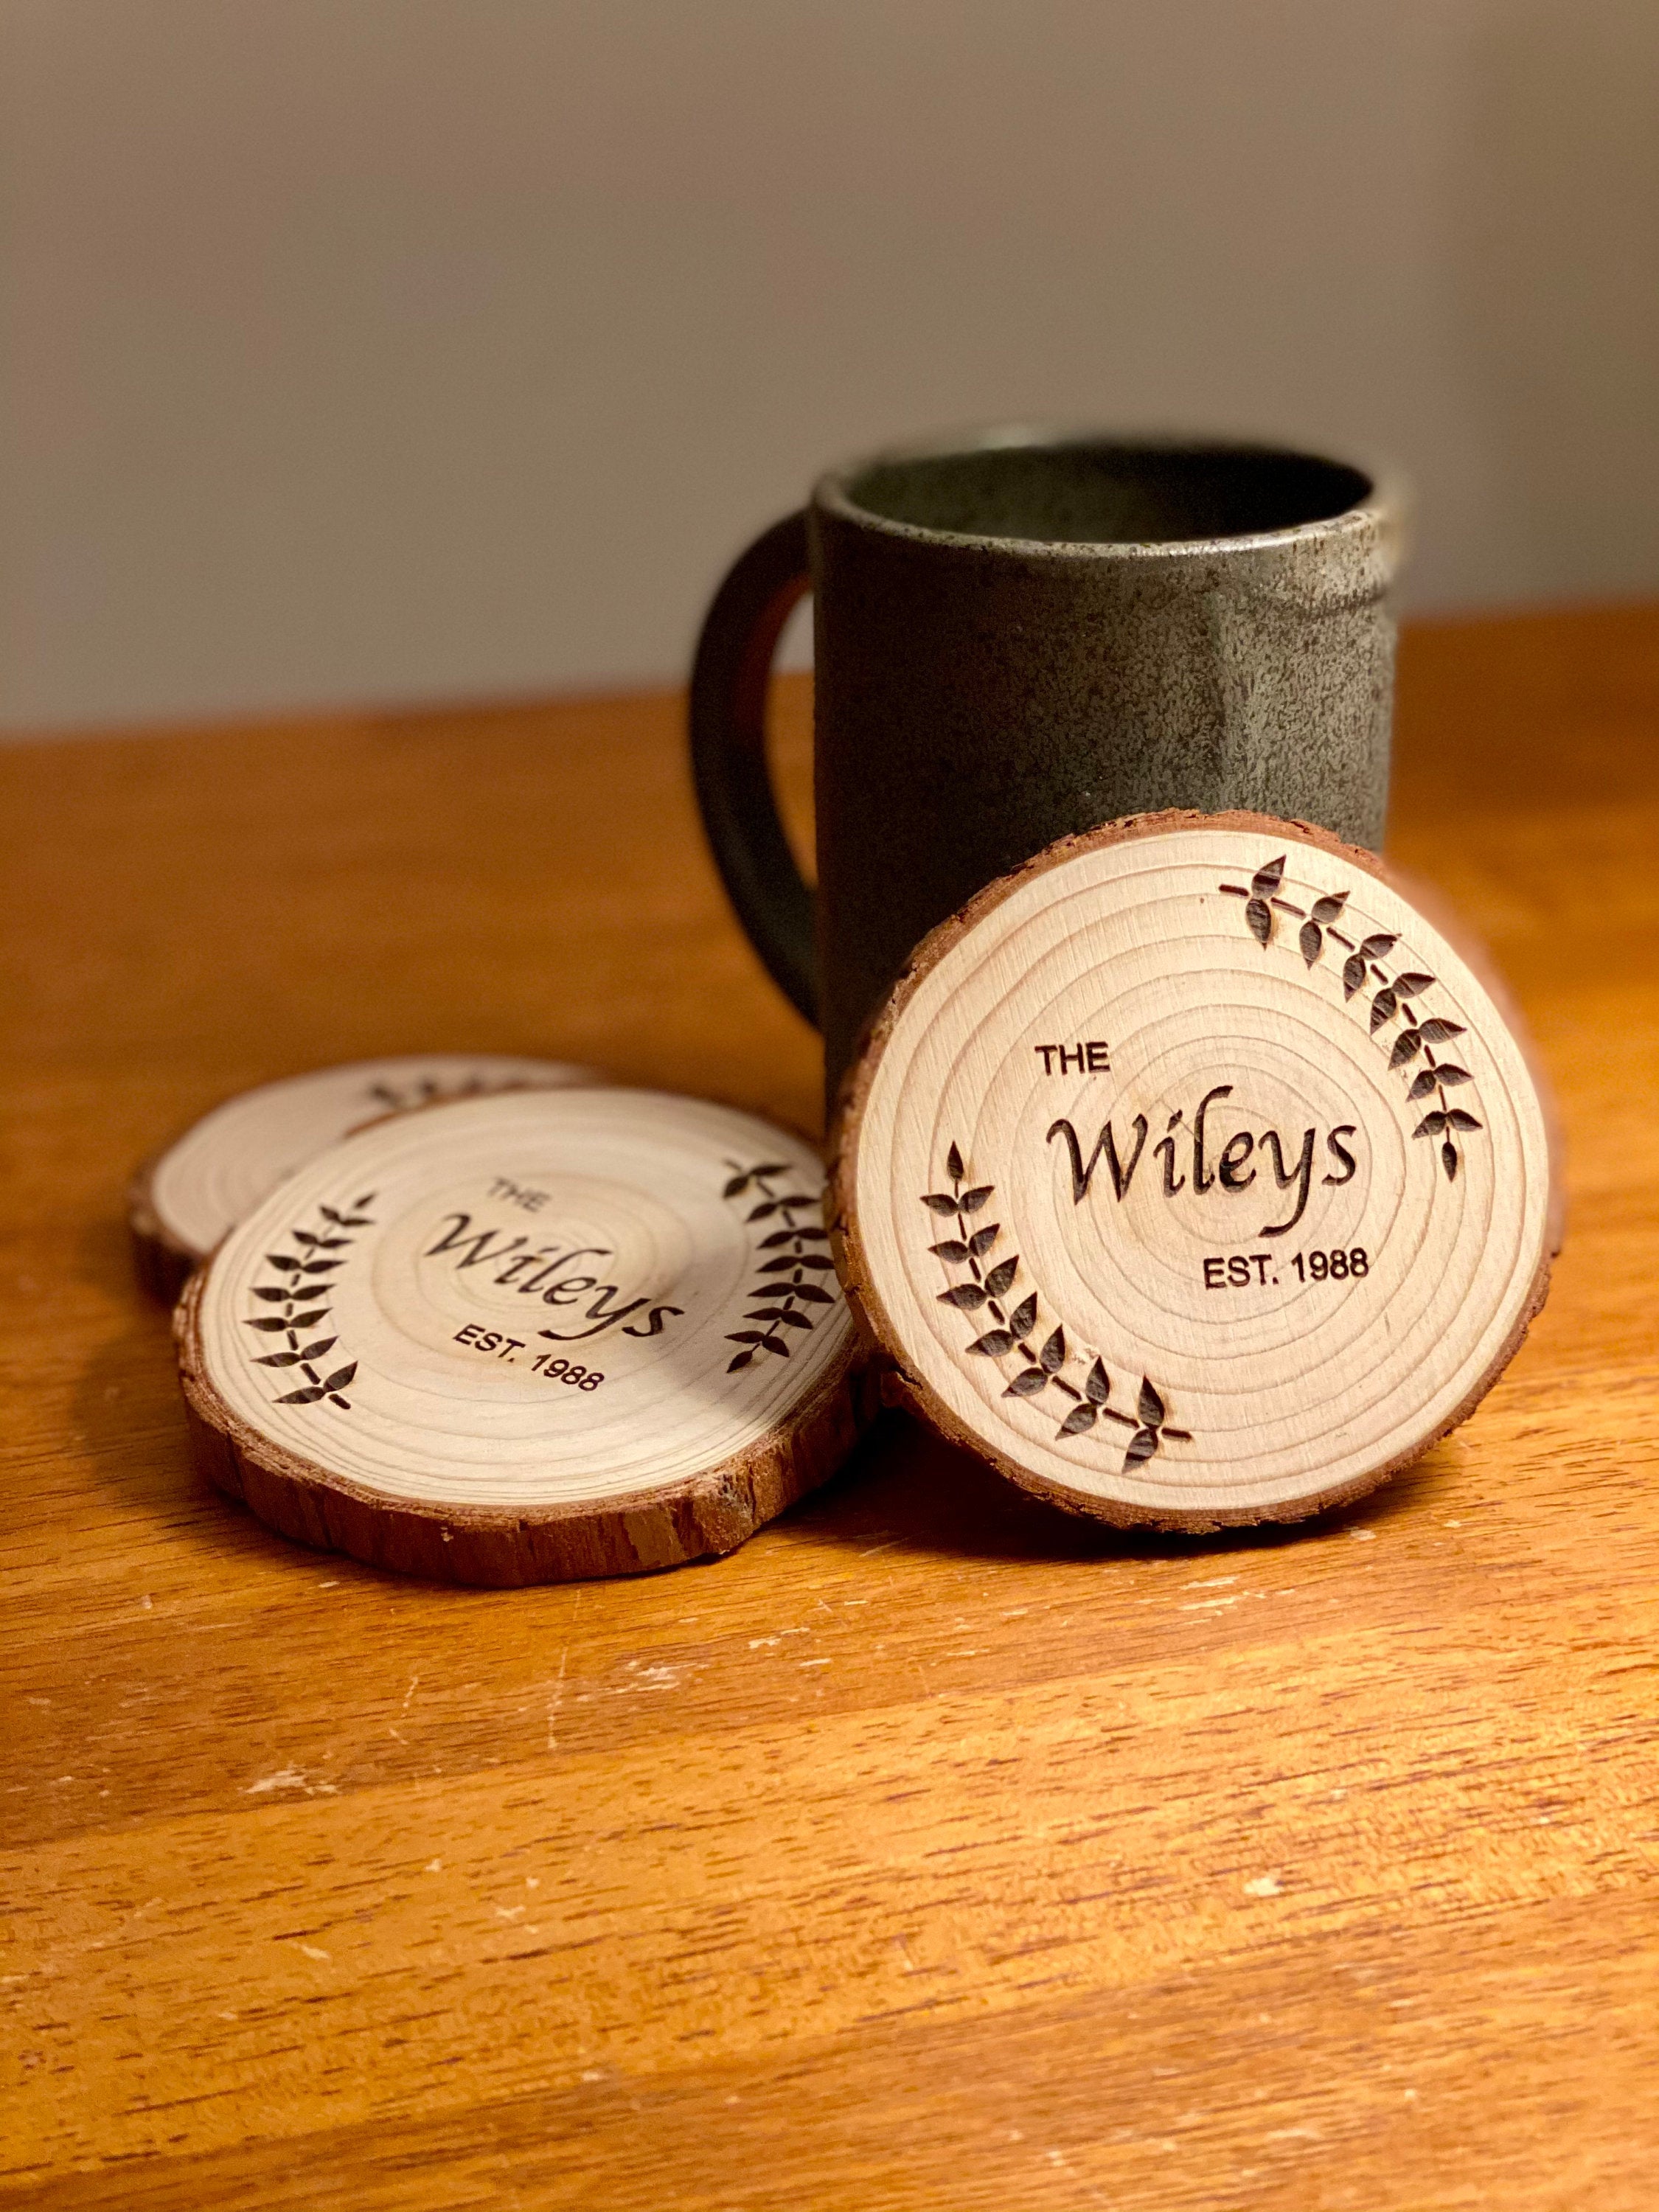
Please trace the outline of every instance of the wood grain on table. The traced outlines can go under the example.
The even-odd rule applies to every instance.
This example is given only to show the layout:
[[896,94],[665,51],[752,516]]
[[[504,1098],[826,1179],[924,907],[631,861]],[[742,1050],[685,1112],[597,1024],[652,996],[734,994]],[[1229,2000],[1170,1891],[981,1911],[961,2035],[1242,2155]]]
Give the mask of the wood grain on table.
[[[1475,1420],[1372,1501],[1305,1529],[1200,1540],[1123,1537],[1062,1517],[890,1415],[830,1486],[724,1562],[631,1581],[498,1593],[426,1588],[283,1544],[192,1475],[163,1316],[132,1288],[120,1215],[136,1160],[227,1092],[313,1063],[436,1047],[566,1056],[817,1124],[817,1054],[734,930],[699,842],[671,696],[127,736],[4,748],[6,1477],[0,2191],[47,2207],[660,2208],[660,2212],[842,2212],[842,2207],[1219,2208],[1648,2208],[1654,2201],[1659,1882],[1659,611],[1631,609],[1417,629],[1404,647],[1394,854],[1456,899],[1513,981],[1557,1082],[1569,1144],[1570,1236],[1547,1312]],[[799,794],[805,710],[793,686],[781,750]]]

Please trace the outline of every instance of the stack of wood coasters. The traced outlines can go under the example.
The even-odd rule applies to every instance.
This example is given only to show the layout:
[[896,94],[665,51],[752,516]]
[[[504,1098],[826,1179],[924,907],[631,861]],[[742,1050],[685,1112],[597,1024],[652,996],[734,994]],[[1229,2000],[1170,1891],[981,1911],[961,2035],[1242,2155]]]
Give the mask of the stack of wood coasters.
[[[1299,1516],[1362,1495],[1468,1415],[1512,1355],[1545,1296],[1559,1219],[1547,1112],[1502,988],[1377,860],[1308,827],[1245,814],[1152,816],[1066,840],[987,890],[926,940],[872,1026],[839,1103],[827,1206],[821,1161],[801,1138],[726,1105],[580,1080],[582,1073],[536,1062],[395,1063],[270,1086],[211,1115],[146,1174],[135,1231],[153,1277],[222,1242],[190,1281],[174,1318],[180,1370],[201,1465],[283,1534],[424,1576],[488,1584],[631,1572],[726,1552],[835,1469],[856,1437],[864,1364],[933,1426],[1043,1498],[1108,1522],[1193,1530]],[[425,1094],[491,1091],[398,1114]]]
[[212,1480],[285,1534],[429,1577],[492,1585],[637,1571],[727,1551],[835,1468],[855,1437],[854,1334],[828,1255],[820,1158],[800,1138],[736,1109],[667,1094],[593,1086],[501,1092],[383,1120],[315,1155],[252,1207],[190,1282],[174,1318],[180,1370],[199,1461]]
[[567,1063],[505,1056],[440,1054],[358,1061],[308,1072],[241,1093],[206,1115],[137,1171],[129,1192],[129,1224],[137,1272],[143,1286],[171,1304],[191,1271],[283,1178],[339,1138],[377,1118],[419,1105],[521,1087],[553,1087],[599,1080],[594,1071]]
[[926,941],[877,1023],[844,1092],[832,1145],[832,1224],[840,1271],[867,1340],[921,1416],[1036,1493],[1103,1521],[1193,1529],[1296,1517],[1361,1495],[1466,1418],[1512,1355],[1544,1297],[1559,1224],[1547,1113],[1511,1019],[1472,964],[1376,859],[1307,827],[1246,815],[1163,815],[1069,839],[984,892]]

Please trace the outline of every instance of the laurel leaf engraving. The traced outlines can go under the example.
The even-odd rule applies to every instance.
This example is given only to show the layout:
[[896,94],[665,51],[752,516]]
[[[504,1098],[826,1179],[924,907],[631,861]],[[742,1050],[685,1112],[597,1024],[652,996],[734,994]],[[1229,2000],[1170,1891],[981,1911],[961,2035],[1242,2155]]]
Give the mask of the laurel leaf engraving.
[[298,1258],[293,1255],[267,1255],[266,1258],[270,1265],[283,1273],[298,1273],[301,1264]]
[[1255,872],[1251,883],[1251,891],[1258,898],[1264,900],[1271,896],[1279,890],[1283,878],[1286,855],[1282,854],[1274,860],[1265,864]]
[[779,1211],[777,1200],[764,1200],[751,1208],[745,1217],[746,1223],[752,1223],[769,1218]]
[[791,1285],[793,1295],[796,1299],[813,1304],[835,1304],[836,1295],[810,1280]]
[[986,1277],[986,1287],[992,1296],[1000,1297],[1012,1287],[1018,1265],[1018,1255],[1015,1255],[1001,1261],[989,1271]]
[[1084,1433],[1095,1426],[1099,1417],[1095,1405],[1085,1401],[1073,1408],[1056,1433],[1056,1440]]
[[993,1246],[1000,1232],[1000,1224],[993,1224],[979,1230],[968,1240],[968,1254],[975,1258],[981,1258]]
[[1049,1378],[1041,1367],[1032,1366],[1023,1370],[1016,1375],[1003,1394],[1006,1396],[1024,1397],[1031,1395],[1045,1388]]
[[1358,949],[1358,957],[1367,962],[1380,960],[1392,950],[1397,941],[1396,933],[1379,933],[1368,937],[1362,942]]
[[286,1367],[301,1364],[302,1356],[298,1351],[288,1351],[258,1358],[254,1364],[275,1367]]
[[315,1402],[327,1395],[326,1389],[322,1386],[303,1388],[292,1393],[285,1394],[277,1399],[276,1403],[301,1405]]
[[1425,1042],[1431,1045],[1436,1045],[1465,1033],[1465,1025],[1441,1018],[1433,1018],[1422,1023],[1422,1033]]
[[1272,913],[1265,900],[1260,897],[1252,897],[1246,905],[1246,919],[1252,933],[1259,943],[1265,947],[1271,938],[1273,925]]
[[1036,1294],[1032,1293],[1023,1301],[1009,1317],[1009,1327],[1017,1340],[1024,1337],[1033,1328],[1036,1317],[1037,1302]]
[[1158,1433],[1152,1427],[1141,1427],[1132,1438],[1126,1452],[1124,1471],[1128,1472],[1152,1456],[1158,1449]]
[[1443,1132],[1446,1125],[1447,1116],[1443,1111],[1436,1109],[1423,1117],[1413,1132],[1413,1139],[1437,1135]]
[[955,1181],[961,1181],[964,1172],[963,1163],[957,1146],[953,1141],[950,1146],[947,1156],[947,1171]]
[[1351,1000],[1364,984],[1366,977],[1366,963],[1361,954],[1355,952],[1349,957],[1344,964],[1343,979],[1345,1000]]
[[1444,1085],[1456,1085],[1473,1080],[1470,1072],[1460,1066],[1447,1062],[1442,1062],[1437,1066],[1437,1073],[1439,1082]]
[[945,1194],[929,1194],[923,1196],[921,1202],[936,1213],[946,1214],[957,1212],[957,1200],[952,1195]]
[[1042,1346],[1039,1357],[1039,1363],[1045,1371],[1051,1374],[1057,1371],[1064,1363],[1066,1356],[1066,1347],[1063,1327],[1057,1327]]
[[1085,1384],[1087,1399],[1096,1405],[1104,1405],[1109,1395],[1109,1378],[1101,1359],[1097,1357],[1091,1368]]
[[998,1328],[987,1333],[966,1347],[969,1352],[994,1358],[1000,1358],[1013,1347],[1016,1339],[1008,1328]]
[[283,1316],[256,1316],[245,1321],[244,1325],[260,1332],[281,1332],[289,1327],[289,1322]]
[[758,1345],[762,1340],[762,1332],[754,1330],[742,1330],[727,1333],[726,1340],[752,1346]]
[[1395,1014],[1398,1004],[1397,996],[1391,988],[1386,988],[1378,991],[1372,1002],[1370,1021],[1370,1029],[1373,1034]]
[[1436,1087],[1436,1072],[1431,1066],[1418,1072],[1407,1093],[1407,1102],[1414,1102],[1432,1093]]
[[1143,1376],[1138,1397],[1137,1412],[1142,1424],[1153,1426],[1164,1420],[1166,1408],[1159,1393],[1148,1379]]
[[928,1249],[931,1253],[939,1257],[949,1264],[962,1264],[969,1257],[968,1246],[959,1239],[947,1239],[932,1245]]
[[1317,922],[1309,920],[1303,924],[1298,935],[1298,945],[1304,961],[1310,967],[1317,961],[1322,950],[1323,933]]
[[963,1192],[959,1203],[963,1214],[978,1212],[993,1194],[994,1187],[988,1185],[980,1187]]
[[726,1183],[721,1193],[722,1198],[728,1200],[742,1194],[750,1188],[750,1177],[746,1172],[735,1175]]
[[1322,896],[1315,902],[1311,910],[1311,918],[1315,922],[1328,926],[1339,919],[1346,902],[1349,894],[1346,891]]
[[1389,1065],[1391,1071],[1403,1065],[1415,1056],[1421,1048],[1422,1039],[1420,1032],[1417,1029],[1409,1027],[1403,1030],[1395,1042]]
[[735,1356],[728,1364],[726,1372],[731,1373],[747,1367],[751,1362],[753,1355],[751,1351],[744,1351]]
[[1443,1142],[1441,1152],[1442,1164],[1449,1181],[1455,1181],[1457,1171],[1458,1156],[1455,1145],[1448,1139]]
[[1407,971],[1396,975],[1394,987],[1401,997],[1416,996],[1432,986],[1437,979],[1431,974],[1421,971]]
[[1453,1108],[1448,1111],[1447,1122],[1449,1127],[1464,1131],[1480,1130],[1483,1126],[1474,1115],[1460,1108]]
[[938,1301],[965,1311],[975,1310],[986,1303],[988,1296],[987,1289],[975,1282],[967,1281],[954,1285],[939,1294]]

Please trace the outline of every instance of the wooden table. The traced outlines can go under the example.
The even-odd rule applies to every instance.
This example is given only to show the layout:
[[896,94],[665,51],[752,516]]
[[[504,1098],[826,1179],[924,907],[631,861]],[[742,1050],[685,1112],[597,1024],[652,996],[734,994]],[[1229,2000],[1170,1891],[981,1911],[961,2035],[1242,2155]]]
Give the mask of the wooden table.
[[65,2208],[1650,2208],[1656,2198],[1656,1576],[1659,1571],[1659,613],[1632,610],[1418,630],[1403,659],[1395,853],[1460,901],[1515,981],[1559,1084],[1571,1147],[1571,1235],[1547,1311],[1475,1420],[1374,1501],[1305,1530],[1216,1540],[1125,1540],[1054,1515],[890,1416],[831,1486],[727,1561],[648,1579],[504,1594],[427,1589],[286,1545],[201,1485],[189,1467],[164,1318],[131,1285],[121,1227],[122,1183],[138,1156],[226,1092],[312,1063],[435,1046],[551,1054],[814,1120],[816,1048],[734,932],[696,831],[671,697],[124,737],[5,750],[6,1506],[4,2108],[0,2166],[15,2202]]

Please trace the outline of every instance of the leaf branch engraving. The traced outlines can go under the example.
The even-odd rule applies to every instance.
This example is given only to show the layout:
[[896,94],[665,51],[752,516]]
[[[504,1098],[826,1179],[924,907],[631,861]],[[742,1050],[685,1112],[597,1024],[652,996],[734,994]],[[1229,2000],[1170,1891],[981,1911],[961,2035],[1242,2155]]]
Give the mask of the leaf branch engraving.
[[721,1195],[733,1200],[754,1190],[758,1199],[744,1218],[748,1224],[780,1218],[780,1224],[759,1239],[757,1251],[772,1256],[757,1260],[755,1271],[762,1279],[750,1291],[751,1307],[743,1318],[764,1325],[729,1333],[726,1340],[741,1347],[728,1364],[727,1373],[748,1367],[759,1350],[787,1358],[793,1347],[784,1330],[811,1332],[814,1326],[813,1309],[835,1305],[837,1294],[817,1279],[833,1271],[833,1261],[818,1248],[828,1243],[828,1231],[818,1223],[801,1227],[794,1217],[800,1209],[816,1214],[822,1206],[821,1195],[775,1189],[776,1178],[793,1179],[795,1171],[784,1163],[763,1163],[747,1168],[728,1159],[732,1173]]
[[1438,1103],[1418,1121],[1412,1136],[1440,1139],[1440,1161],[1448,1181],[1455,1181],[1462,1159],[1453,1134],[1475,1132],[1484,1126],[1472,1113],[1449,1102],[1446,1091],[1474,1080],[1469,1070],[1452,1059],[1437,1056],[1435,1049],[1465,1034],[1465,1025],[1439,1017],[1420,1018],[1414,1005],[1437,981],[1433,974],[1405,967],[1391,975],[1382,965],[1399,944],[1396,933],[1377,931],[1356,942],[1335,925],[1344,918],[1349,891],[1317,895],[1308,909],[1280,896],[1287,855],[1282,854],[1257,868],[1248,887],[1223,882],[1220,891],[1245,900],[1246,926],[1265,951],[1278,936],[1279,912],[1300,921],[1297,947],[1309,969],[1322,959],[1328,938],[1345,950],[1342,981],[1345,1002],[1376,984],[1369,1011],[1370,1033],[1381,1042],[1389,1042],[1379,1034],[1399,1015],[1404,1018],[1390,1045],[1389,1072],[1406,1068],[1423,1055],[1404,1096],[1408,1104],[1435,1097]]
[[340,1255],[357,1240],[341,1232],[373,1224],[365,1209],[376,1196],[373,1192],[352,1201],[345,1212],[323,1203],[318,1206],[319,1227],[296,1227],[288,1233],[298,1253],[268,1253],[266,1261],[280,1279],[252,1287],[252,1297],[281,1310],[249,1317],[243,1325],[264,1334],[283,1336],[283,1347],[253,1358],[253,1364],[278,1370],[298,1368],[306,1382],[275,1400],[279,1404],[307,1405],[325,1401],[346,1412],[351,1404],[342,1394],[358,1371],[356,1360],[323,1374],[317,1364],[337,1346],[338,1337],[328,1334],[303,1344],[301,1338],[325,1321],[330,1310],[333,1283],[322,1279],[336,1276],[344,1261]]
[[501,1077],[474,1072],[464,1077],[428,1076],[410,1079],[400,1087],[384,1077],[371,1083],[363,1096],[389,1111],[402,1111],[441,1101],[449,1102],[536,1088],[533,1079],[525,1076]]
[[1152,1457],[1164,1442],[1190,1442],[1190,1432],[1169,1425],[1164,1400],[1148,1377],[1141,1377],[1134,1417],[1110,1406],[1111,1380],[1099,1355],[1088,1364],[1080,1389],[1060,1372],[1072,1358],[1081,1366],[1088,1355],[1069,1353],[1063,1324],[1057,1322],[1036,1350],[1040,1293],[1031,1289],[1010,1305],[1021,1265],[1018,1253],[992,1262],[990,1255],[1002,1233],[1000,1223],[969,1227],[995,1193],[994,1184],[969,1185],[960,1148],[952,1141],[945,1162],[952,1189],[923,1194],[921,1202],[935,1217],[953,1217],[957,1231],[927,1248],[950,1268],[966,1265],[969,1273],[939,1294],[939,1302],[964,1313],[987,1316],[994,1325],[967,1346],[967,1352],[999,1361],[1016,1352],[1025,1364],[1012,1376],[1002,1395],[1031,1401],[1052,1387],[1072,1403],[1055,1433],[1056,1441],[1086,1434],[1103,1419],[1132,1430],[1122,1468],[1126,1474]]

